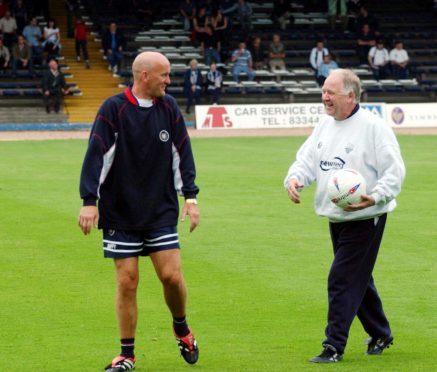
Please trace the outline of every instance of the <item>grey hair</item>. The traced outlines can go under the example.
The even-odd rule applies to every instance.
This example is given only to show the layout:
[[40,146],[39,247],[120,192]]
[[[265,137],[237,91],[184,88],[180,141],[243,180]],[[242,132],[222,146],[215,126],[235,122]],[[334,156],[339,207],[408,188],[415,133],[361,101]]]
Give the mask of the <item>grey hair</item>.
[[359,78],[352,70],[348,69],[336,69],[332,71],[341,76],[343,83],[343,93],[346,94],[353,91],[355,99],[354,98],[355,103],[359,103],[360,101],[362,91],[361,87],[361,83]]

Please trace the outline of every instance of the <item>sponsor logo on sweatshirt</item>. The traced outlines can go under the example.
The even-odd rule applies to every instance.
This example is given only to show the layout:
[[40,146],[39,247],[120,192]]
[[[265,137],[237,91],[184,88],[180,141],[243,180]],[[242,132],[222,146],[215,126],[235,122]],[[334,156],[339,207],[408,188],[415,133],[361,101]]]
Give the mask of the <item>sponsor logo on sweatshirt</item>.
[[320,166],[321,170],[325,171],[334,170],[338,170],[343,168],[345,164],[345,161],[339,157],[335,157],[331,160],[321,160],[320,162]]

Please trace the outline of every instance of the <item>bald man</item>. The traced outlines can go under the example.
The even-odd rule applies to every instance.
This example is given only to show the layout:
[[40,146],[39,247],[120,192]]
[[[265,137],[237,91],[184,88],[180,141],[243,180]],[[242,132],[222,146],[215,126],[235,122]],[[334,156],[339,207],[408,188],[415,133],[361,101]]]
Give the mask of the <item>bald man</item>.
[[126,371],[135,369],[134,345],[137,320],[137,288],[139,280],[139,256],[149,256],[159,279],[162,283],[165,300],[173,318],[173,330],[182,356],[187,363],[194,364],[198,359],[198,349],[196,341],[187,324],[186,317],[186,307],[187,291],[181,268],[180,248],[177,230],[179,207],[177,193],[186,199],[182,209],[182,222],[186,216],[190,217],[190,233],[199,225],[199,214],[196,197],[199,190],[195,183],[196,171],[189,138],[181,112],[174,98],[166,94],[165,89],[170,83],[170,63],[163,54],[152,52],[145,52],[138,55],[132,65],[134,81],[124,92],[108,98],[100,108],[91,131],[88,147],[83,164],[80,183],[80,193],[83,203],[79,216],[78,223],[84,234],[88,235],[95,226],[103,230],[103,256],[114,260],[117,285],[116,306],[121,342],[121,353],[106,367],[105,371]]
[[[301,203],[300,190],[317,180],[314,205],[317,215],[328,217],[331,240],[334,252],[334,258],[328,278],[328,319],[322,353],[309,360],[314,363],[333,363],[342,361],[352,320],[357,316],[369,336],[366,354],[370,356],[380,354],[393,343],[393,336],[372,276],[373,271],[383,234],[388,213],[396,208],[396,197],[400,192],[405,173],[405,167],[395,135],[389,125],[369,111],[360,107],[361,84],[357,75],[350,70],[337,69],[331,71],[322,88],[322,99],[327,115],[314,129],[313,133],[299,149],[296,159],[289,169],[284,185],[292,202],[297,204]],[[335,171],[344,168],[351,168],[360,172],[366,180],[367,187],[361,201],[341,209],[330,201],[326,193],[328,181]]]

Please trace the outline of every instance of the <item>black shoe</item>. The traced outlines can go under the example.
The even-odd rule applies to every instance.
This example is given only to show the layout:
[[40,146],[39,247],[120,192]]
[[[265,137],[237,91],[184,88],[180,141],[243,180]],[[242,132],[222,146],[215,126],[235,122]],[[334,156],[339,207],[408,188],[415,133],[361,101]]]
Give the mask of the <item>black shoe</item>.
[[187,363],[191,364],[195,364],[198,360],[199,354],[199,349],[196,341],[193,335],[190,330],[190,333],[184,337],[180,337],[174,332],[176,339],[176,341],[179,347],[181,355]]
[[343,355],[338,353],[336,349],[336,348],[331,345],[328,344],[324,344],[324,349],[321,354],[317,356],[310,359],[309,361],[313,363],[335,363],[340,361],[343,359]]
[[119,357],[114,358],[112,362],[108,365],[105,367],[104,371],[107,372],[119,372],[133,370],[135,369],[135,363],[136,361],[134,357],[130,358],[125,357],[121,356],[117,356]]
[[393,339],[394,339],[392,335],[388,336],[389,337],[375,339],[371,337],[366,341],[368,348],[366,354],[367,355],[378,355],[382,354],[383,350],[390,347],[390,345],[393,345]]

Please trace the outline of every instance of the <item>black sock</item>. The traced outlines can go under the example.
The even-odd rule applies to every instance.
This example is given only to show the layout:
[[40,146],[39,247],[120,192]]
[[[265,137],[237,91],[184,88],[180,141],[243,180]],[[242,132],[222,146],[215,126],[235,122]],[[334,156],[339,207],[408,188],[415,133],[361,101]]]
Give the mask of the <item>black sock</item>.
[[125,357],[128,358],[133,358],[134,356],[135,338],[128,338],[126,339],[122,339],[120,340],[121,344],[121,353],[120,355]]
[[173,324],[174,330],[177,336],[182,337],[183,337],[187,336],[190,332],[189,328],[186,321],[186,317],[184,316],[179,318],[177,317],[173,317]]

